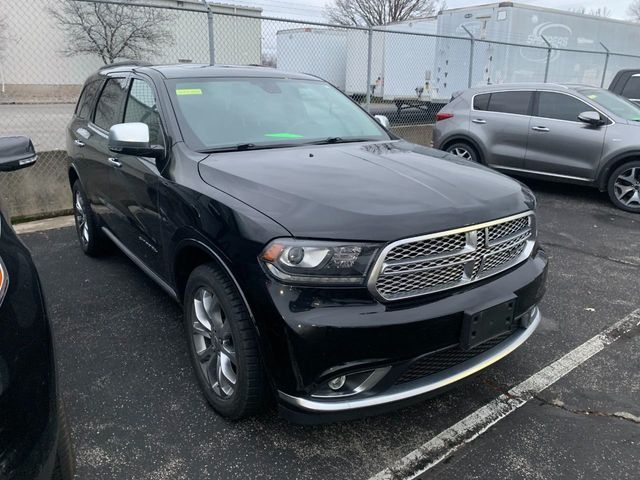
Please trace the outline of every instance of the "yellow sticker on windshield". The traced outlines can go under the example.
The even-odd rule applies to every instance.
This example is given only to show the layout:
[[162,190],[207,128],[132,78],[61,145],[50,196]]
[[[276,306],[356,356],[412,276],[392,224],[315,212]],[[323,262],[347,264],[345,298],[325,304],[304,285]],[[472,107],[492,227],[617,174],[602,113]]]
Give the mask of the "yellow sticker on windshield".
[[176,93],[178,96],[189,95],[202,95],[202,90],[200,89],[176,89]]
[[591,94],[593,95],[588,95],[588,98],[593,100],[597,98],[599,96],[595,94]]

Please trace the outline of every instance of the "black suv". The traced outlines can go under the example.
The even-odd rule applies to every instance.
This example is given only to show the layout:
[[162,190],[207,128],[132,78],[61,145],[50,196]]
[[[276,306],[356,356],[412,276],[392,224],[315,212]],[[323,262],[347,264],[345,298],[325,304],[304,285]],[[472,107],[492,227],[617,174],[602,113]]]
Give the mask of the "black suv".
[[[30,253],[16,234],[0,203],[0,480],[73,480],[75,464],[70,430],[67,423],[57,380],[52,332],[38,274]],[[37,158],[32,142],[27,137],[2,137],[0,141],[0,175],[32,166]]]
[[87,80],[68,130],[69,175],[80,245],[87,254],[97,254],[108,238],[184,307],[185,329],[195,373],[207,399],[222,416],[239,418],[256,412],[274,394],[283,415],[296,421],[333,420],[353,415],[370,414],[436,392],[509,354],[530,336],[541,320],[537,306],[544,289],[547,260],[536,242],[535,198],[525,186],[502,175],[442,152],[414,145],[397,138],[337,89],[315,77],[262,68],[191,65],[151,67],[118,65],[101,70]]

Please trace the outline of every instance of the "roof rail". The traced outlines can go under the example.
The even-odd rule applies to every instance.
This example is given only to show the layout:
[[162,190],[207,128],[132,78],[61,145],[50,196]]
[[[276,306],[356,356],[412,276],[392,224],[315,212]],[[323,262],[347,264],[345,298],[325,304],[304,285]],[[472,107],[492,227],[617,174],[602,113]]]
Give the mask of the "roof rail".
[[99,68],[99,72],[100,71],[117,67],[143,67],[152,66],[152,63],[144,61],[121,61],[123,62],[118,62],[111,64],[105,65]]

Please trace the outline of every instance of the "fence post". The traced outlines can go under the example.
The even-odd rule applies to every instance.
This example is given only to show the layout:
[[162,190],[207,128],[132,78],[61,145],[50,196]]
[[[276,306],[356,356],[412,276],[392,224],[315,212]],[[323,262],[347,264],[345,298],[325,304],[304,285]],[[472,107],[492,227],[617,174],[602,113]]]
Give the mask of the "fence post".
[[604,88],[605,79],[609,61],[610,55],[610,50],[605,46],[603,42],[600,42],[600,44],[606,52],[605,60],[602,77],[600,87]]
[[207,0],[201,0],[207,10],[208,30],[209,56],[209,62],[212,67],[215,63],[215,53],[214,30],[214,15],[209,4],[208,4]]
[[547,83],[550,64],[550,59],[552,50],[552,46],[548,40],[546,39],[544,35],[540,35],[541,37],[547,45],[547,56],[545,70],[544,79],[544,83]]
[[475,40],[474,36],[468,29],[465,25],[460,25],[470,37],[470,52],[469,61],[468,84],[468,88],[471,88],[473,81],[473,64],[474,60]]
[[366,97],[366,108],[367,112],[370,112],[371,94],[371,84],[372,54],[372,39],[373,31],[371,26],[369,26],[368,31],[367,69],[367,74]]

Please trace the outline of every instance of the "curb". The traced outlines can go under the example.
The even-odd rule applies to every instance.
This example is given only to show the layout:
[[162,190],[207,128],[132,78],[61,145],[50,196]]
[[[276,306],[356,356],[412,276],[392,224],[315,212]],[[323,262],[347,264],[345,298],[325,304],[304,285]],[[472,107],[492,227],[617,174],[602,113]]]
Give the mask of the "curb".
[[65,216],[35,221],[18,224],[13,227],[16,233],[21,234],[25,234],[68,227],[73,226],[75,221],[73,215]]

